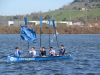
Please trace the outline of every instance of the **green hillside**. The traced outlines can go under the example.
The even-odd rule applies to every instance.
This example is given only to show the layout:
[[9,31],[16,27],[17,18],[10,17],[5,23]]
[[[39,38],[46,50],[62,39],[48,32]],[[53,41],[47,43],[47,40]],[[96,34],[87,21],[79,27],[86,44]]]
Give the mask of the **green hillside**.
[[[66,6],[66,5],[63,6],[57,10],[47,12],[43,13],[42,14],[43,18],[44,17],[47,15],[48,15],[52,18],[58,21],[65,20],[77,20],[81,19],[86,20],[87,19],[89,21],[94,21],[100,19],[100,0],[73,0],[75,1],[70,4]],[[82,8],[85,8],[85,10],[82,10]]]
[[65,17],[67,20],[71,20],[69,19],[73,20],[79,18],[86,18],[86,16],[90,16],[91,17],[92,15],[92,19],[98,17],[96,16],[100,16],[100,8],[95,8],[97,9],[86,10],[88,11],[84,10],[86,11],[74,10],[59,10],[48,12],[43,13],[43,16],[49,15],[52,16],[53,14],[53,17],[52,18],[59,21],[64,19]]

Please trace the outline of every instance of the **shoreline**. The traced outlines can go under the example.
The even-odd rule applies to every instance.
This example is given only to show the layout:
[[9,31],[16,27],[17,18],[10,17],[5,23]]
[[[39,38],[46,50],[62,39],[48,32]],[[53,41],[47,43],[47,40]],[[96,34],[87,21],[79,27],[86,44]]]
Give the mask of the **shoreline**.
[[[82,27],[77,25],[75,26],[71,26],[61,25],[57,25],[57,32],[60,34],[100,34],[100,26],[96,27],[97,26],[93,27],[89,27],[85,26]],[[0,34],[20,34],[20,26],[0,26]],[[51,34],[55,34],[55,31],[52,25],[50,28],[50,33],[49,33],[49,29],[47,25],[43,25],[43,27],[41,29],[41,34]],[[29,28],[31,28],[35,30],[36,32],[36,34],[40,34],[40,26],[38,25],[36,26],[29,26]]]

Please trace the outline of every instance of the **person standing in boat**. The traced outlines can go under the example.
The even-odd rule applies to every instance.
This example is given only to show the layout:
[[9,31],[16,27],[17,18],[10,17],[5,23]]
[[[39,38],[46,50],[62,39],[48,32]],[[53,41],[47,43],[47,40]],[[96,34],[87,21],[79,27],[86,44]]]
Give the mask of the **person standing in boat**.
[[53,47],[50,47],[49,56],[55,56],[55,49],[54,51]]
[[14,53],[14,57],[20,57],[21,53],[21,52],[17,46],[15,49],[16,51]]
[[34,47],[31,47],[33,48],[29,51],[28,52],[29,56],[32,57],[36,57],[36,52]]
[[59,56],[61,56],[65,54],[65,49],[63,45],[61,45],[60,48],[59,52]]
[[46,52],[45,47],[42,47],[40,51],[40,56],[46,56]]

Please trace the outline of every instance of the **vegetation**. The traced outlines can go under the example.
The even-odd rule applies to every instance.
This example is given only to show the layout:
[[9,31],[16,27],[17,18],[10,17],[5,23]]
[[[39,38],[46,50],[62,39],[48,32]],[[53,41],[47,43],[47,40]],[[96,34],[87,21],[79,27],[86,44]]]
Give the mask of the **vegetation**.
[[[100,34],[100,27],[92,27],[82,26],[84,27],[76,26],[69,26],[69,27],[64,24],[60,24],[60,26],[58,23],[57,30],[59,34]],[[20,27],[18,26],[8,26],[0,25],[0,34],[19,34],[20,32]],[[41,30],[41,33],[44,34],[48,34],[49,32],[48,28],[46,24],[43,24],[43,26]],[[34,28],[35,29],[37,34],[40,34],[40,26],[38,25],[36,26],[29,26],[30,28]],[[55,33],[53,28],[51,25],[50,30],[50,34],[54,34]]]
[[19,32],[19,26],[8,26],[0,25],[0,34],[18,34]]

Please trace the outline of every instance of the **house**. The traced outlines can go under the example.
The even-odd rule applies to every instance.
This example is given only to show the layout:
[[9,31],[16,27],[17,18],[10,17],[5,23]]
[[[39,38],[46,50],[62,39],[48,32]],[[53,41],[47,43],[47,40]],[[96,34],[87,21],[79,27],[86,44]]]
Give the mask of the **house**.
[[85,11],[86,9],[84,7],[80,10]]

